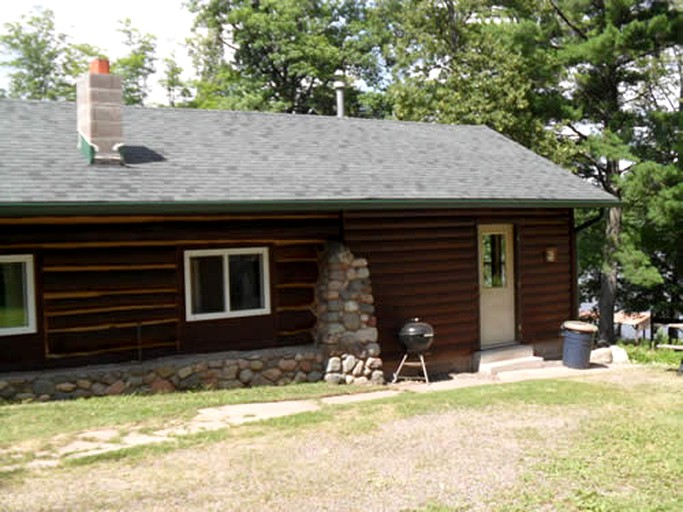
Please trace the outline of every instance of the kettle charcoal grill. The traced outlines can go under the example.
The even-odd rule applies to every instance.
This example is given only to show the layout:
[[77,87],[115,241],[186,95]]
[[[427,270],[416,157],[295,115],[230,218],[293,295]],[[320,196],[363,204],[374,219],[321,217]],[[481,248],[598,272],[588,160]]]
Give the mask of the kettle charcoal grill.
[[394,384],[399,379],[401,371],[406,363],[408,357],[412,355],[418,357],[423,373],[423,377],[411,377],[423,380],[429,385],[429,380],[424,359],[424,354],[432,345],[434,338],[434,329],[430,324],[423,322],[418,318],[414,318],[402,326],[398,335],[399,339],[405,347],[406,351],[394,375],[393,380]]

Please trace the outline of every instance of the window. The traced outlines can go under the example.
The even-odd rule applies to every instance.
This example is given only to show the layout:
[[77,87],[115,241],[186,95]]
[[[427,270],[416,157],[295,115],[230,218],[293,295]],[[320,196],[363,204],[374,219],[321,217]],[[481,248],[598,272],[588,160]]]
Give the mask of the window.
[[483,281],[484,287],[491,288],[506,287],[506,265],[505,256],[506,252],[505,237],[503,234],[485,234],[483,238]]
[[36,332],[36,321],[34,291],[33,255],[0,255],[0,336],[32,333]]
[[186,320],[205,320],[270,314],[270,306],[268,262],[268,248],[242,248],[238,249],[194,250],[184,252]]

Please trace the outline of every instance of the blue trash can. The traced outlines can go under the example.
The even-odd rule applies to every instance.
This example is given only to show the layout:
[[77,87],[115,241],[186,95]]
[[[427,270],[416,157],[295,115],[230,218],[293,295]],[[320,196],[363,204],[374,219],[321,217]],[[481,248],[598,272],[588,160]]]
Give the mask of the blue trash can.
[[584,369],[590,367],[590,358],[593,342],[593,337],[597,330],[597,327],[589,323],[578,321],[567,321],[562,324],[562,331],[564,340],[563,345],[563,364],[568,367],[578,369]]

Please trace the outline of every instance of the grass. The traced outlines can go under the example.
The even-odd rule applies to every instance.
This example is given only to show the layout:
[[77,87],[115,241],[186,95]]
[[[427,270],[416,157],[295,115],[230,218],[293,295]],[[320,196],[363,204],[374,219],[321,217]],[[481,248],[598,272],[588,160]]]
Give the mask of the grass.
[[566,443],[553,453],[546,456],[525,479],[532,484],[519,486],[492,508],[498,510],[537,510],[552,506],[556,510],[627,511],[654,510],[683,510],[683,492],[680,487],[683,476],[683,456],[680,449],[683,444],[683,399],[680,386],[661,391],[656,389],[638,390],[617,400],[606,396],[604,411],[594,416]]
[[618,344],[627,351],[629,358],[632,362],[643,364],[659,364],[678,367],[683,357],[683,352],[679,352],[669,349],[661,348],[663,349],[649,348],[648,344],[638,345],[622,341]]
[[[245,440],[268,444],[289,436],[305,438],[318,435],[334,435],[353,443],[357,437],[396,420],[457,411],[491,412],[491,416],[509,421],[530,411],[539,411],[574,422],[572,427],[555,426],[549,444],[530,426],[520,426],[520,440],[531,448],[527,455],[531,461],[511,488],[492,489],[484,505],[487,510],[512,511],[542,510],[595,511],[683,510],[683,452],[683,379],[669,368],[654,366],[647,368],[625,369],[623,374],[605,382],[596,379],[531,381],[423,394],[404,393],[392,398],[324,408],[318,411],[179,438],[163,445],[144,446],[70,462],[68,467],[51,470],[50,479],[59,479],[62,471],[70,471],[69,478],[77,478],[77,471],[88,472],[91,464],[116,474],[124,463],[130,471],[174,450],[215,444],[222,450]],[[68,433],[73,427],[65,423],[56,428],[51,422],[55,416],[83,415],[86,411],[112,415],[97,419],[101,426],[111,426],[111,422],[149,421],[151,414],[163,414],[167,419],[192,416],[197,408],[228,403],[293,398],[309,398],[351,389],[317,385],[179,394],[145,397],[125,397],[57,403],[0,407],[0,414],[7,410],[14,411],[12,418],[0,416],[0,436],[7,437],[6,426],[33,418],[34,425],[26,425],[33,434],[24,433],[19,436],[28,441],[32,436],[45,437],[44,431]],[[16,485],[31,488],[32,472],[20,472],[6,484],[12,488]],[[419,511],[426,512],[465,510],[469,507],[453,508],[437,501],[431,501]],[[52,410],[52,414],[34,415],[42,408]],[[92,427],[92,419],[77,420]],[[473,466],[470,471],[487,471]]]
[[66,435],[93,429],[123,427],[154,428],[165,425],[169,422],[190,419],[202,408],[233,404],[313,398],[366,391],[373,389],[354,386],[339,386],[322,383],[305,383],[290,386],[192,392],[150,395],[129,395],[40,403],[9,404],[0,406],[0,449],[5,449],[16,443],[44,441],[58,435]]

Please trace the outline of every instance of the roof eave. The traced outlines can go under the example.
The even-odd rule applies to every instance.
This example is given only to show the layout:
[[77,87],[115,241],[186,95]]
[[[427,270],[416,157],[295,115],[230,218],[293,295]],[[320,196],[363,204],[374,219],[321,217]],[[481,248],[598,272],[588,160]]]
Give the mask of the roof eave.
[[221,213],[292,211],[327,211],[350,210],[458,208],[580,208],[615,207],[621,204],[617,198],[607,199],[427,199],[372,199],[332,200],[284,200],[262,201],[214,201],[192,202],[179,201],[159,202],[60,202],[0,203],[0,217],[52,215],[66,216],[81,215],[117,215],[156,214]]

